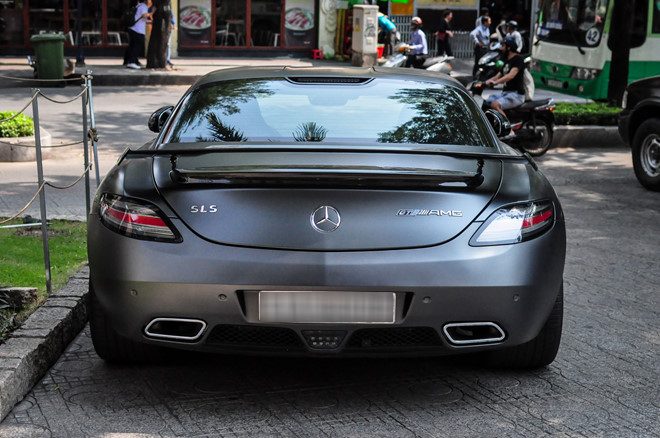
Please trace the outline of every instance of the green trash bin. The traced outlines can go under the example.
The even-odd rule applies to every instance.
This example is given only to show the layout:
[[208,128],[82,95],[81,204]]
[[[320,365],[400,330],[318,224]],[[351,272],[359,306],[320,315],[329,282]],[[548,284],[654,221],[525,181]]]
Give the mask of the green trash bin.
[[30,40],[34,47],[37,60],[37,73],[39,79],[63,79],[64,69],[64,65],[63,44],[66,36],[60,34],[41,34],[31,36]]

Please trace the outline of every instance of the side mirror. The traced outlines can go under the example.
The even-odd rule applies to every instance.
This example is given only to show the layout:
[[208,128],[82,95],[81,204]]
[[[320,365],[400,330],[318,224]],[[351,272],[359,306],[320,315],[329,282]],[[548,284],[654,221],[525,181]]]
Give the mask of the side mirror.
[[485,113],[487,119],[498,137],[501,137],[509,134],[511,130],[511,125],[508,119],[504,116],[498,112],[494,110],[487,110]]
[[157,133],[161,131],[166,122],[173,111],[174,106],[166,106],[160,108],[153,113],[150,117],[148,121],[148,126],[150,130]]

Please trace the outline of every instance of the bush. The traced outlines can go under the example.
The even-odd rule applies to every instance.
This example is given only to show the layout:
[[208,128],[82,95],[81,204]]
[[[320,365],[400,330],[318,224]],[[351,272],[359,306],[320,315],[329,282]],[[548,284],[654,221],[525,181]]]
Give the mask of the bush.
[[[21,114],[11,120],[0,123],[0,137],[26,137],[34,135],[33,120],[29,117]],[[4,120],[13,116],[17,113],[9,110],[8,112],[0,112],[0,120]]]
[[618,107],[611,107],[606,104],[601,102],[593,103],[578,103],[558,102],[554,112],[557,125],[589,125],[612,126],[617,125],[618,114],[622,109]]

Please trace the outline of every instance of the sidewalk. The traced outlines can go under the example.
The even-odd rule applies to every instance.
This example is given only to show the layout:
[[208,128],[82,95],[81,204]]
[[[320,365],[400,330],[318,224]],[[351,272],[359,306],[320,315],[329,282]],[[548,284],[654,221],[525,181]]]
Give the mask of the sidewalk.
[[[147,69],[135,70],[124,67],[120,58],[87,58],[85,67],[76,67],[75,75],[83,75],[87,70],[91,70],[93,75],[93,85],[104,85],[119,86],[130,85],[134,86],[153,85],[167,86],[172,85],[191,85],[207,73],[217,70],[240,66],[281,66],[302,67],[319,66],[346,67],[351,66],[350,60],[343,61],[322,59],[318,60],[289,57],[277,57],[273,58],[177,58],[172,60],[174,66],[174,70],[156,69]],[[0,88],[34,86],[37,81],[33,79],[33,70],[27,63],[26,58],[15,58],[0,58],[0,77]],[[21,80],[12,80],[7,77],[17,78]]]

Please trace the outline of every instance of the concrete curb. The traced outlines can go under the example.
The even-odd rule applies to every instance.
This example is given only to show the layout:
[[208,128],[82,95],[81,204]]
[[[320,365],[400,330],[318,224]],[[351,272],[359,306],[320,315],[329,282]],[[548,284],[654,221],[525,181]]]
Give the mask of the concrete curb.
[[[0,140],[0,162],[15,162],[36,161],[36,138],[34,135],[27,137],[5,137]],[[41,146],[46,148],[42,150],[42,155],[44,159],[50,157],[52,149],[48,148],[52,143],[52,135],[41,126],[40,135]]]
[[552,148],[563,147],[570,147],[583,149],[586,148],[623,148],[627,147],[619,135],[617,126],[576,125],[578,126],[568,125],[555,126]]
[[71,341],[78,335],[87,322],[87,300],[89,268],[85,267],[76,274],[72,276],[66,286],[52,294],[25,322],[0,348],[0,422],[11,411],[16,403],[20,402],[39,380],[57,360]]

